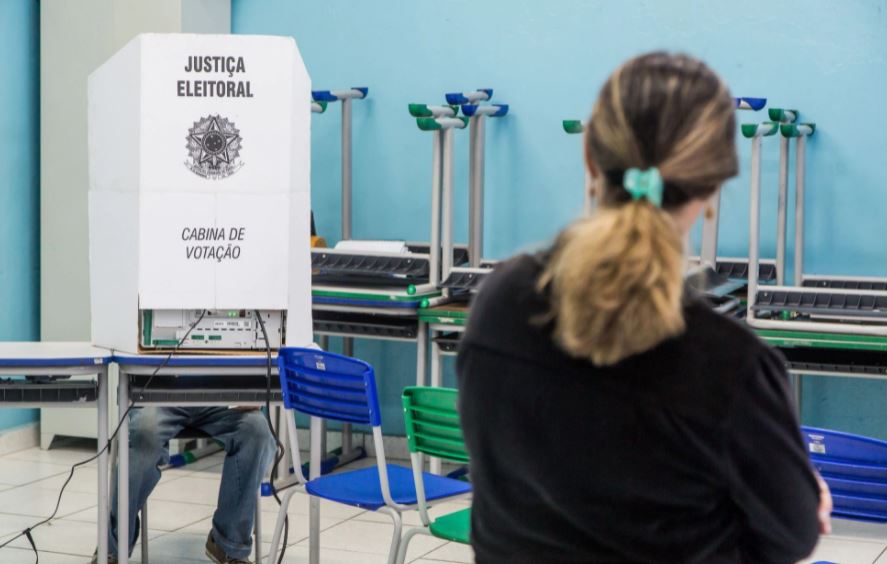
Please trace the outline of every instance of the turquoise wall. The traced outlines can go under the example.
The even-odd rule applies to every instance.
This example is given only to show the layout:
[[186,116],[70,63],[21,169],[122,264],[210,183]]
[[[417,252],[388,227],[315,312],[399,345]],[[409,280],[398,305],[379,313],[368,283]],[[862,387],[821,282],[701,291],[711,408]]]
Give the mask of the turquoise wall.
[[[2,57],[2,86],[0,90],[0,205],[0,341],[39,339],[38,312],[39,288],[39,55],[39,3],[31,0],[0,1],[0,53]],[[38,420],[38,411],[1,409],[0,414],[0,431]]]
[[[563,0],[555,2],[450,0],[445,2],[380,1],[321,3],[285,0],[232,0],[233,32],[295,36],[316,88],[370,87],[370,98],[354,104],[354,232],[356,237],[428,239],[431,140],[406,113],[407,102],[443,102],[443,92],[494,87],[494,99],[512,104],[511,116],[488,124],[486,174],[486,255],[499,259],[550,238],[581,211],[583,180],[580,138],[562,133],[561,119],[585,117],[602,82],[620,61],[653,48],[686,51],[707,60],[726,80],[736,95],[769,97],[770,106],[800,108],[803,119],[818,122],[817,133],[808,145],[807,272],[887,276],[887,247],[880,242],[887,205],[887,175],[882,166],[887,109],[882,99],[887,88],[887,0],[848,2],[805,0],[728,2]],[[887,438],[887,385],[869,380],[806,379],[803,414],[805,422]],[[313,205],[320,233],[334,240],[339,231],[339,115],[334,105],[325,115],[314,115],[312,179]],[[394,400],[400,387],[414,381],[414,349],[410,345],[361,342],[356,353],[375,364],[388,402],[385,416],[396,431],[400,417]],[[724,188],[720,254],[747,255],[748,143],[741,141],[742,175]],[[775,192],[778,143],[772,138],[765,146],[764,254],[774,254]],[[467,134],[456,132],[457,237],[466,240]],[[763,117],[743,112],[739,120],[759,120]]]

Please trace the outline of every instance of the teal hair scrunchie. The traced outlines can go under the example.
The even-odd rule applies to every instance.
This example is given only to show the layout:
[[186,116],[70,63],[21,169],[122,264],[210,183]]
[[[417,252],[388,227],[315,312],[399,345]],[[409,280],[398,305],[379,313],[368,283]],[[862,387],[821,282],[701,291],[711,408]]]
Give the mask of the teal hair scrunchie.
[[645,197],[651,204],[657,207],[661,207],[662,203],[664,188],[664,182],[657,168],[653,167],[643,171],[637,168],[631,168],[625,171],[623,182],[623,186],[631,195],[633,200],[638,200]]

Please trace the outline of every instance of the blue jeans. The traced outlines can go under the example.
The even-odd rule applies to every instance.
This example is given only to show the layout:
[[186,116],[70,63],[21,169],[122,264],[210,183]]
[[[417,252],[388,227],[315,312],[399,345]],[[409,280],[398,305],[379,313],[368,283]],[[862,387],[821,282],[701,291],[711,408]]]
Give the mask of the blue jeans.
[[[264,416],[261,411],[240,411],[223,407],[147,407],[133,409],[130,415],[129,482],[129,548],[131,553],[136,540],[136,516],[161,478],[159,467],[169,462],[168,441],[186,427],[200,429],[222,443],[226,452],[217,506],[213,517],[212,534],[216,543],[230,558],[245,559],[250,555],[258,492],[262,479],[273,461],[276,446]],[[109,533],[109,554],[117,555],[117,482],[115,471],[112,482],[112,499]]]

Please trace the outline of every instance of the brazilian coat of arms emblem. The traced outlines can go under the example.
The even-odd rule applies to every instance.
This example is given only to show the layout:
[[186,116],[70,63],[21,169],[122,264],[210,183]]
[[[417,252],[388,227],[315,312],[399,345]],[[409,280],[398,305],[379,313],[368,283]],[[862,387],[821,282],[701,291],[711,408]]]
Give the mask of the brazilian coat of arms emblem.
[[239,157],[242,140],[240,133],[233,122],[219,115],[208,115],[193,123],[186,138],[189,158],[185,163],[186,167],[200,177],[216,180],[225,178],[233,174],[242,167]]

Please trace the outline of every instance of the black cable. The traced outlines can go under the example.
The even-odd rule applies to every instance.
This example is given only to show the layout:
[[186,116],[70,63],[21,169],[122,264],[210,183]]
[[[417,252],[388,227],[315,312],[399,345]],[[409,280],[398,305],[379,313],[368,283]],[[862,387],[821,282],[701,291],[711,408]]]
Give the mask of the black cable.
[[[118,424],[104,446],[99,452],[87,459],[72,465],[67,478],[60,491],[54,510],[50,516],[27,528],[17,535],[0,544],[0,550],[21,537],[27,537],[37,557],[36,563],[39,564],[39,554],[31,533],[35,529],[51,521],[57,515],[63,495],[77,468],[93,461],[106,452],[116,438],[123,424],[130,412],[136,405],[136,401],[132,399],[131,393],[130,403],[123,415],[119,419]],[[138,393],[140,399],[157,374],[165,367],[194,329],[206,315],[207,310],[202,310],[201,314],[162,362],[153,372]]]
[[[269,482],[273,496],[279,506],[283,505],[274,484],[274,479],[277,473],[281,461],[285,456],[285,449],[282,444],[271,420],[270,413],[271,388],[272,372],[272,354],[267,331],[259,310],[253,310],[258,320],[266,346],[267,359],[265,409],[265,417],[271,433],[275,441],[277,449],[274,462],[272,466]],[[288,513],[284,518],[284,530],[280,553],[277,564],[281,564],[283,560],[287,546],[289,522],[288,524]]]

